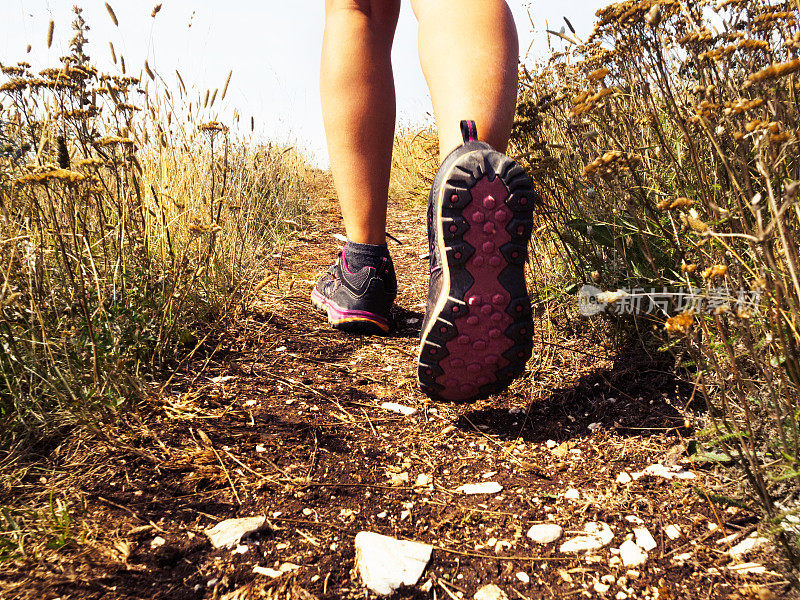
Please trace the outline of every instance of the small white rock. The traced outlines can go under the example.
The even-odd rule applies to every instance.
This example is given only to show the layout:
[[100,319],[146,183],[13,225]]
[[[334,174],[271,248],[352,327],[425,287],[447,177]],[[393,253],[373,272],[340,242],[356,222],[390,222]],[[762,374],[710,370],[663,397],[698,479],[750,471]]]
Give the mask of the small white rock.
[[479,588],[473,596],[474,600],[508,600],[507,594],[499,587],[493,584],[488,584]]
[[283,572],[270,568],[258,566],[253,566],[253,572],[257,574],[266,576],[271,578],[275,578],[281,576]]
[[643,550],[634,542],[631,540],[627,540],[620,545],[620,557],[625,567],[634,567],[644,564],[648,558],[648,554]]
[[734,560],[741,561],[743,558],[754,550],[769,542],[766,538],[751,535],[730,549],[729,554]]
[[627,600],[628,596],[625,592],[621,591],[615,595],[616,600]]
[[586,524],[585,529],[586,535],[575,537],[563,543],[559,548],[562,553],[575,553],[594,550],[601,548],[607,545],[612,541],[614,536],[613,532],[607,524],[600,522],[591,522]]
[[397,413],[401,414],[405,416],[411,416],[417,413],[417,409],[410,407],[393,402],[384,402],[381,404],[381,408]]
[[693,554],[690,552],[686,552],[688,553],[683,553],[675,556],[670,560],[674,563],[681,565],[692,558]]
[[549,449],[555,448],[558,444],[553,440],[548,440],[545,442],[545,446]]
[[635,543],[641,548],[646,551],[654,550],[657,546],[657,543],[646,527],[634,528],[635,539]]
[[150,548],[155,549],[162,546],[166,543],[166,541],[163,537],[157,536],[150,542]]
[[564,497],[565,499],[570,500],[576,500],[580,498],[580,494],[578,490],[574,488],[570,488],[565,492]]
[[420,487],[426,487],[431,486],[433,481],[431,476],[427,474],[422,473],[417,476],[413,487],[417,488]]
[[631,482],[632,480],[631,476],[626,472],[623,471],[616,477],[616,481],[618,484],[625,485]]
[[659,463],[656,463],[644,469],[643,474],[648,475],[656,476],[668,479],[695,479],[696,475],[690,471],[686,471],[678,465],[671,468],[669,468]]
[[679,526],[674,524],[670,524],[664,529],[665,533],[669,538],[673,540],[677,539],[682,536]]
[[233,551],[233,554],[244,554],[248,552],[250,548],[246,545],[239,544]]
[[629,515],[625,517],[625,520],[629,522],[630,523],[637,525],[642,525],[645,523],[642,519],[635,515]]
[[365,586],[377,594],[384,595],[389,594],[402,585],[415,585],[429,562],[432,550],[431,546],[415,542],[397,540],[393,538],[370,532],[362,531],[355,536],[356,567]]
[[516,578],[520,581],[525,584],[527,584],[530,582],[530,578],[527,573],[523,572],[517,572],[516,574]]
[[598,593],[599,594],[603,594],[607,593],[610,589],[610,586],[599,581],[595,581],[594,585],[593,586],[594,591]]
[[587,427],[588,430],[592,432],[602,429],[602,423],[598,422],[592,422],[594,423],[590,423]]
[[467,484],[461,485],[456,490],[468,495],[497,493],[503,490],[503,486],[496,482],[481,482],[483,483]]
[[558,525],[545,523],[531,526],[527,533],[527,537],[540,544],[546,544],[551,543],[557,540],[562,536],[563,532],[562,528]]
[[266,517],[262,515],[260,516],[230,519],[221,522],[212,528],[206,529],[205,532],[215,548],[227,548],[231,549],[238,545],[242,537],[263,527],[266,521]]

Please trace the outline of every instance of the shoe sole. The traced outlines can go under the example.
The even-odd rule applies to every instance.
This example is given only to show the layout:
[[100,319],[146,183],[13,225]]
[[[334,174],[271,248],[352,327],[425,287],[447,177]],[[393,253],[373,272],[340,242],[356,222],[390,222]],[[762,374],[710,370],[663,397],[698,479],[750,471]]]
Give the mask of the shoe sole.
[[538,200],[530,179],[521,167],[510,158],[492,150],[477,150],[460,156],[446,173],[436,203],[434,216],[440,255],[442,259],[442,289],[420,340],[418,377],[422,390],[429,395],[447,400],[468,400],[483,397],[506,388],[513,379],[522,373],[531,354],[533,326],[530,301],[525,283],[524,268],[533,225],[532,208]]
[[314,307],[327,313],[329,323],[333,328],[352,333],[367,334],[385,334],[389,332],[388,320],[382,316],[366,311],[346,309],[339,306],[318,292],[315,287],[311,294],[312,303]]

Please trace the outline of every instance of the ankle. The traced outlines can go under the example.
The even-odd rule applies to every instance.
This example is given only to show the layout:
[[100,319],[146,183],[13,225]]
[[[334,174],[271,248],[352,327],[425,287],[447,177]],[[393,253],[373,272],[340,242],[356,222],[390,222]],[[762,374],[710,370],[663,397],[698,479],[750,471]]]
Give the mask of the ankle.
[[377,270],[386,262],[391,262],[391,260],[386,243],[380,244],[371,244],[359,243],[348,240],[343,250],[343,256],[348,269],[354,273],[365,267],[371,267]]

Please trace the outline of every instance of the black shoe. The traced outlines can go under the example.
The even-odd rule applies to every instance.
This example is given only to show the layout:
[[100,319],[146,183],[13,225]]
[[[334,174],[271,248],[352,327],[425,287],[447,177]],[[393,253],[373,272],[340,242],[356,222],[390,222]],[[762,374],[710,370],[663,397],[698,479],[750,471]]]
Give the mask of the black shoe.
[[355,273],[349,270],[343,250],[336,262],[321,276],[311,294],[312,303],[317,308],[327,312],[329,322],[334,328],[350,332],[366,334],[379,333],[389,333],[389,324],[388,320],[390,309],[397,294],[397,285],[395,273],[391,258],[384,258],[382,263],[378,268],[364,267]]
[[422,328],[419,356],[418,377],[422,390],[432,396],[450,400],[470,400],[504,389],[517,376],[521,374],[532,352],[532,313],[524,275],[528,245],[533,227],[532,208],[540,200],[533,189],[531,180],[517,163],[476,138],[475,122],[461,121],[464,142],[445,159],[435,177],[428,202],[428,228],[431,268],[427,308]]

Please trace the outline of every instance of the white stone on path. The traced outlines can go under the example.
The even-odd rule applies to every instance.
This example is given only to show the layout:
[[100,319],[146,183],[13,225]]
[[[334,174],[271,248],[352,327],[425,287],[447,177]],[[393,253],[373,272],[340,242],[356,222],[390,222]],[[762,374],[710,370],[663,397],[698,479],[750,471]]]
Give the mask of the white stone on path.
[[562,536],[563,530],[559,525],[545,523],[543,524],[537,524],[532,526],[527,533],[527,537],[540,544],[547,544],[556,541]]
[[633,524],[641,525],[645,523],[642,519],[635,515],[629,515],[625,517],[625,520]]
[[399,540],[372,532],[361,531],[355,536],[356,568],[365,586],[379,595],[388,595],[402,585],[415,585],[420,578],[430,559],[432,547],[423,543]]
[[516,574],[516,578],[524,584],[528,584],[530,582],[530,578],[527,573],[523,572],[517,572]]
[[276,578],[284,574],[284,573],[299,569],[299,566],[291,563],[285,563],[280,566],[279,570],[257,566],[253,566],[253,572],[257,574],[264,575],[272,578]]
[[499,587],[493,584],[488,584],[479,588],[473,596],[474,600],[508,600],[507,594]]
[[579,536],[571,539],[563,543],[560,547],[560,551],[566,553],[575,553],[594,550],[601,548],[607,545],[612,541],[614,536],[613,532],[607,524],[602,522],[590,522],[585,525],[584,531],[586,535]]
[[679,526],[674,524],[670,524],[664,530],[666,535],[672,540],[678,539],[682,535]]
[[648,554],[634,542],[631,540],[627,540],[620,545],[620,557],[625,567],[634,567],[644,564],[648,559]]
[[503,490],[503,486],[496,482],[482,482],[484,483],[469,484],[465,484],[458,487],[456,490],[468,495],[497,493]]
[[697,477],[693,472],[684,470],[683,468],[677,465],[671,468],[659,463],[655,463],[645,468],[642,474],[647,475],[656,476],[668,479],[694,479]]
[[730,549],[729,554],[734,560],[741,561],[743,558],[754,550],[769,542],[766,538],[760,537],[754,534],[746,538]]
[[646,551],[654,550],[657,546],[657,544],[647,528],[642,527],[634,529],[635,539],[635,543],[641,548]]
[[397,413],[401,414],[405,416],[411,416],[417,413],[417,409],[403,405],[393,402],[384,402],[381,404],[381,408]]
[[616,482],[623,485],[630,483],[632,480],[631,476],[626,472],[622,471],[624,472],[619,473],[619,474],[616,479]]
[[262,515],[251,517],[229,519],[221,522],[212,528],[206,529],[205,532],[211,541],[212,545],[216,548],[227,548],[231,549],[237,546],[242,538],[246,535],[262,528],[266,522],[266,517]]
[[570,488],[565,492],[564,497],[565,499],[570,500],[577,500],[580,498],[580,494],[578,490],[574,488]]

